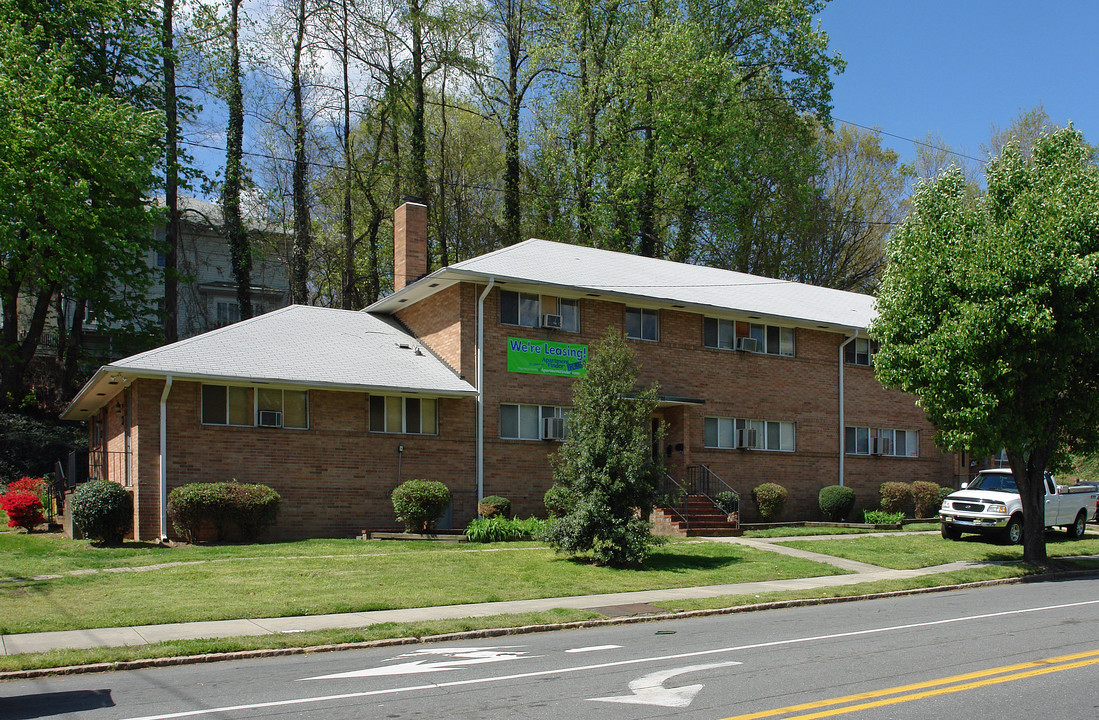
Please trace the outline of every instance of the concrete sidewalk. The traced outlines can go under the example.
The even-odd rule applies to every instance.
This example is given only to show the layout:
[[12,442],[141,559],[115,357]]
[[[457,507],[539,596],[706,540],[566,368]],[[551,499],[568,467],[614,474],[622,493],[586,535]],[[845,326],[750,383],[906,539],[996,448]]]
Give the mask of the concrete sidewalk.
[[[914,570],[894,570],[783,546],[783,542],[810,538],[802,537],[784,537],[775,539],[707,538],[714,541],[734,543],[833,565],[851,574],[757,582],[564,597],[308,616],[229,620],[6,635],[0,636],[0,651],[7,655],[69,648],[73,649],[140,645],[172,640],[294,633],[328,629],[359,628],[384,622],[410,622],[544,611],[560,608],[589,609],[608,614],[629,614],[614,611],[622,606],[688,599],[841,586],[883,580],[904,579],[980,566],[980,563],[959,562]],[[867,537],[863,535],[828,535],[829,539]]]

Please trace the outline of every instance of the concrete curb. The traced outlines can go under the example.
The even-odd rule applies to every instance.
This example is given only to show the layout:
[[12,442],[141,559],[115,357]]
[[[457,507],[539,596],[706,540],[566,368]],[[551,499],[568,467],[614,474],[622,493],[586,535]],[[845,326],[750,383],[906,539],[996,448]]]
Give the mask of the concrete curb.
[[754,612],[776,609],[832,604],[934,593],[1003,585],[1064,580],[1085,577],[1099,576],[1099,570],[1077,570],[959,584],[858,595],[788,600],[729,607],[561,623],[495,628],[416,637],[405,637],[352,643],[241,651],[99,663],[85,665],[0,672],[0,681],[127,670],[328,652],[496,637],[554,631],[652,622]]

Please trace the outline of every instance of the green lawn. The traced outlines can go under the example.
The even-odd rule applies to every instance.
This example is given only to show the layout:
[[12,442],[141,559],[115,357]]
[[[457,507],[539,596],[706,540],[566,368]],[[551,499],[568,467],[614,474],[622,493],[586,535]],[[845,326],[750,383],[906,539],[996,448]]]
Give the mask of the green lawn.
[[[55,535],[0,533],[0,603],[0,633],[15,633],[252,617],[305,615],[603,593],[827,575],[843,572],[831,566],[724,543],[674,541],[655,549],[644,570],[597,567],[558,555],[534,543],[472,545],[344,540],[325,540],[257,545],[163,548],[128,542],[122,548],[96,548],[83,541],[69,541]],[[97,570],[74,576],[67,572]]]
[[[987,562],[1022,561],[1022,546],[1001,545],[974,535],[964,535],[960,541],[947,541],[937,534],[931,535],[924,534],[828,540],[798,540],[782,543],[787,546],[868,563],[892,569],[911,569],[934,566],[962,560]],[[1080,540],[1069,540],[1061,532],[1047,532],[1046,537],[1047,554],[1051,559],[1083,555],[1099,555],[1099,536],[1090,533]]]

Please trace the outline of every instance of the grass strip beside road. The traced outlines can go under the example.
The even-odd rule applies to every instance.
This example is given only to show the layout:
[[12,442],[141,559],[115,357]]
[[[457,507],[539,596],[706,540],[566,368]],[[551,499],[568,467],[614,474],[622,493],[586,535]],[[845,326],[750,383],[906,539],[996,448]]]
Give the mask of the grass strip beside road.
[[589,610],[558,609],[544,612],[429,621],[413,623],[381,623],[358,629],[339,629],[293,633],[169,641],[137,646],[57,650],[0,657],[0,672],[6,672],[132,661],[156,658],[170,658],[260,650],[274,650],[290,648],[313,648],[334,645],[344,645],[402,638],[417,639],[446,634],[478,630],[532,626],[545,626],[599,619],[605,617]]
[[[329,630],[302,633],[172,641],[140,646],[75,650],[64,650],[0,657],[0,672],[5,672],[131,661],[154,658],[168,658],[256,650],[327,646],[400,638],[420,638],[465,631],[572,623],[600,619],[604,617],[589,610],[560,609],[546,612],[409,623],[382,623],[359,629]],[[670,611],[715,610],[789,601],[858,596],[1022,576],[1029,573],[1025,566],[979,568],[910,579],[862,583],[841,587],[729,596],[691,600],[661,601],[652,604]]]
[[[867,563],[890,569],[904,570],[935,566],[957,561],[996,562],[1022,562],[1023,552],[1022,546],[999,545],[975,535],[967,535],[958,541],[946,541],[938,535],[905,534],[851,539],[797,540],[781,543],[786,546]],[[1064,533],[1055,531],[1046,533],[1046,547],[1049,558],[1053,559],[1084,555],[1099,555],[1099,535],[1090,533],[1080,540],[1069,540]]]
[[[179,548],[142,557],[152,561],[143,572],[104,572],[0,582],[0,631],[6,634],[228,619],[309,615],[595,594],[842,574],[836,567],[726,543],[673,541],[654,550],[643,570],[599,567],[564,557],[533,543],[490,544],[482,546],[329,540],[287,544]],[[14,538],[38,547],[56,547],[62,557],[42,556],[42,564],[54,571],[79,567],[81,558],[64,558],[65,548],[79,546],[63,538],[21,535]],[[95,566],[118,568],[120,561],[135,562],[131,547],[89,549],[97,553]],[[31,577],[27,559],[11,556],[0,548],[0,577]]]

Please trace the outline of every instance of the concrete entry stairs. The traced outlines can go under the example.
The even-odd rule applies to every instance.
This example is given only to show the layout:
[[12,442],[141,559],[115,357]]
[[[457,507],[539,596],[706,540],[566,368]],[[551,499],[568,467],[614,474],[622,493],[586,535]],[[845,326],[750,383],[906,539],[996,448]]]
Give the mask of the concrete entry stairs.
[[697,536],[720,537],[741,536],[743,532],[739,525],[739,512],[728,514],[718,508],[706,495],[687,495],[682,502],[675,507],[655,508],[652,518],[655,534],[668,536],[689,537]]
[[[739,525],[740,498],[738,493],[705,465],[686,466],[683,480],[677,480],[665,471],[661,495],[674,505],[655,508],[652,519],[655,534],[684,537],[689,536],[737,536],[742,534]],[[720,499],[725,508],[720,507],[716,499]]]

